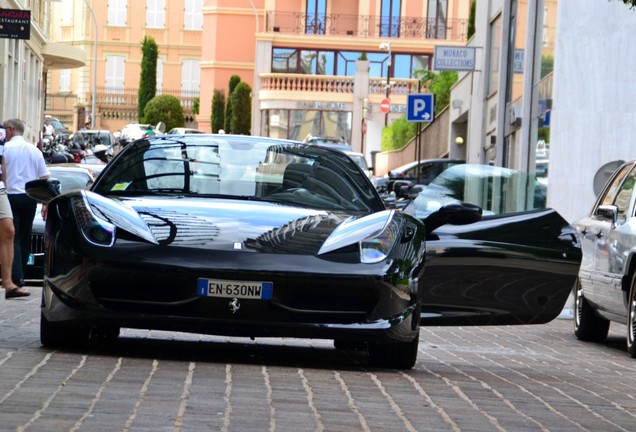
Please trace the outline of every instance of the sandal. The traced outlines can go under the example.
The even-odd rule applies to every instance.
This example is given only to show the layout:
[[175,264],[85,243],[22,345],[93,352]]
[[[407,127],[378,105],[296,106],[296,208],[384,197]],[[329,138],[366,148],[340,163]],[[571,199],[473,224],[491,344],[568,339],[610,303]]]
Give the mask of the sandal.
[[21,297],[29,296],[32,294],[26,289],[18,287],[11,289],[7,289],[5,295],[6,298],[10,298]]

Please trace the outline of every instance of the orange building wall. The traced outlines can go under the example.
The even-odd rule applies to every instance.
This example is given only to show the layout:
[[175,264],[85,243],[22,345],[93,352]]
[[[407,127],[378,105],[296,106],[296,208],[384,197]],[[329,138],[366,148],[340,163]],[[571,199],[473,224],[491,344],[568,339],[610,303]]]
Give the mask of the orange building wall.
[[[201,61],[201,82],[200,113],[197,118],[200,129],[211,133],[210,119],[212,98],[215,89],[223,91],[227,101],[229,79],[234,75],[240,76],[241,81],[253,86],[254,78],[254,69],[256,20],[255,11],[250,6],[248,2],[241,3],[239,8],[236,1],[230,0],[209,0],[204,2],[203,15],[203,27]],[[259,31],[263,31],[265,27],[264,11],[266,0],[252,0],[259,17]]]
[[[146,1],[128,0],[126,26],[118,27],[107,25],[108,1],[88,0],[96,17],[98,34],[97,67],[97,88],[103,88],[106,84],[106,57],[110,55],[125,56],[125,66],[124,87],[134,90],[138,88],[142,60],[141,45],[144,35],[153,36],[159,47],[159,57],[164,61],[163,72],[163,89],[180,90],[182,70],[181,62],[185,59],[200,60],[202,45],[201,39],[202,31],[187,31],[183,30],[184,18],[184,0],[170,0],[166,2],[165,29],[146,28]],[[69,43],[87,50],[89,62],[85,67],[71,71],[71,93],[79,95],[82,100],[89,100],[92,91],[93,73],[93,45],[95,37],[93,19],[83,0],[73,0],[73,18],[70,24],[61,24],[61,7],[58,2],[53,9],[51,40]],[[98,114],[95,127],[116,130],[121,129],[129,120],[102,119]],[[59,92],[59,71],[49,71],[48,92]],[[87,108],[91,109],[89,101]]]
[[420,2],[416,2],[410,1],[412,2],[403,2],[402,7],[402,16],[419,16],[426,17],[426,10],[424,1]]

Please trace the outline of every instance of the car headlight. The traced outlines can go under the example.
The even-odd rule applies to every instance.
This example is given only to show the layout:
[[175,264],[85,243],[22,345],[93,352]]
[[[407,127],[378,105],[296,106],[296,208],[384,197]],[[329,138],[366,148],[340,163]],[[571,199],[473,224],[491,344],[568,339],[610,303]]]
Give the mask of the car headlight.
[[331,234],[325,242],[318,253],[319,255],[342,249],[357,244],[360,252],[360,258],[362,263],[376,263],[385,259],[390,251],[399,235],[400,227],[399,220],[394,218],[395,210],[386,210],[359,218],[351,218],[339,225]]
[[106,247],[110,247],[114,244],[116,227],[112,224],[104,220],[97,217],[91,209],[85,197],[82,195],[71,198],[71,206],[78,225],[81,232],[85,239],[90,243],[97,246]]
[[362,263],[376,263],[385,259],[388,255],[399,235],[400,228],[399,224],[395,219],[391,219],[381,232],[378,233],[367,238],[360,242],[360,258]]

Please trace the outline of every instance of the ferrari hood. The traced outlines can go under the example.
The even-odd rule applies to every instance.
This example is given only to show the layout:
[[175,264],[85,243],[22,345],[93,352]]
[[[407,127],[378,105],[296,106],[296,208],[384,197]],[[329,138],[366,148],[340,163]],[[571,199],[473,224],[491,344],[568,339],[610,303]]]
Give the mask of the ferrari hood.
[[[254,252],[318,254],[329,237],[337,238],[339,245],[346,245],[347,238],[341,240],[343,229],[332,235],[339,226],[357,225],[368,215],[345,212],[332,212],[257,201],[218,200],[181,198],[126,199],[111,201],[113,205],[106,205],[101,197],[100,213],[105,214],[104,207],[110,207],[107,213],[120,213],[114,217],[108,217],[111,223],[147,241],[163,245],[222,250],[242,250]],[[349,244],[361,240],[359,235],[350,237]],[[387,220],[383,220],[377,223],[380,230]],[[89,195],[89,200],[94,208],[96,202]],[[127,220],[119,223],[118,218]]]

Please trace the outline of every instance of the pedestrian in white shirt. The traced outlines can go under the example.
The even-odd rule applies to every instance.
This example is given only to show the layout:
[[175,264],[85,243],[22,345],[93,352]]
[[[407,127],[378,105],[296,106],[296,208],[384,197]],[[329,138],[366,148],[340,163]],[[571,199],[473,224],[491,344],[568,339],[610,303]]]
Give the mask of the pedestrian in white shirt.
[[43,131],[44,137],[48,138],[52,141],[55,135],[55,130],[51,123],[49,119],[46,119],[44,124]]
[[26,296],[30,295],[29,291],[23,288],[18,287],[12,280],[12,270],[14,251],[14,237],[15,233],[12,213],[5,185],[5,163],[3,155],[6,133],[6,129],[0,125],[0,156],[2,171],[2,180],[0,180],[0,265],[2,281],[2,287],[5,291],[6,298]]
[[49,174],[42,152],[34,145],[23,139],[24,125],[20,119],[10,119],[3,122],[7,135],[4,156],[5,168],[2,173],[7,177],[5,183],[13,217],[13,223],[15,228],[14,247],[14,256],[12,272],[12,279],[21,288],[24,284],[24,275],[30,251],[30,240],[33,221],[36,212],[37,202],[26,194],[25,184],[31,180],[48,178]]

